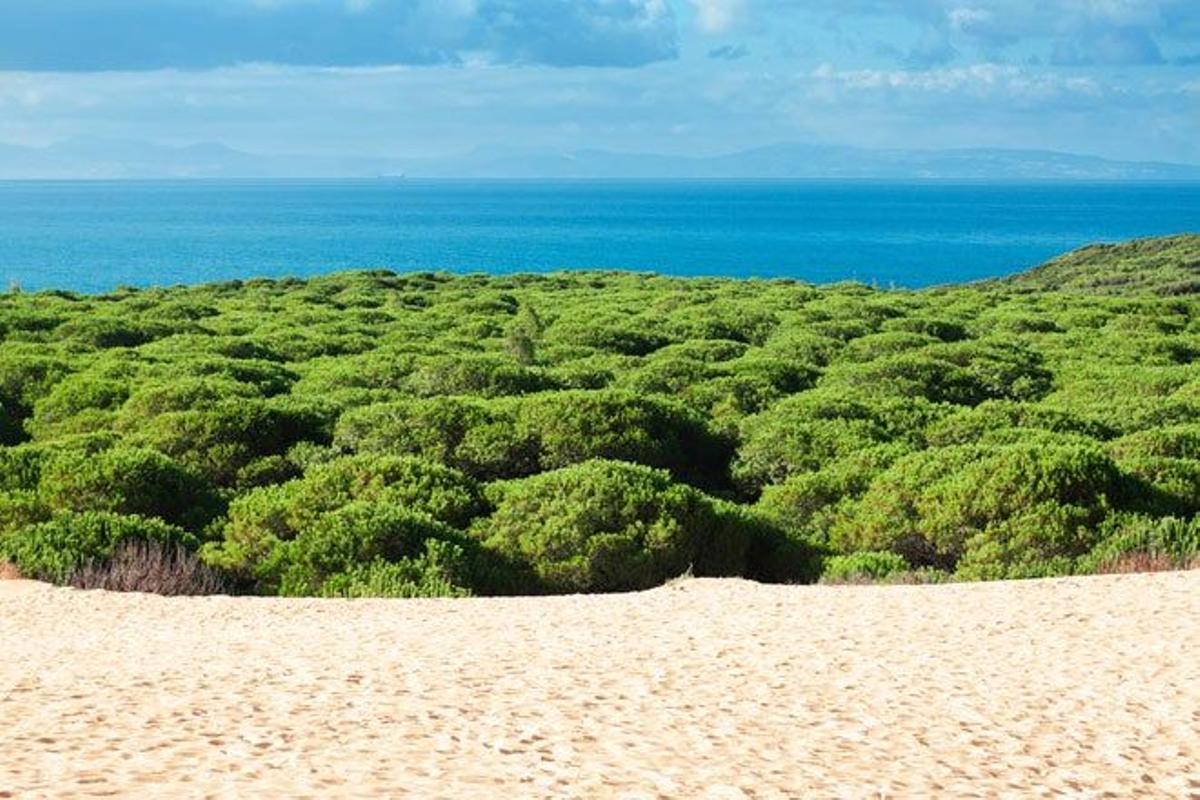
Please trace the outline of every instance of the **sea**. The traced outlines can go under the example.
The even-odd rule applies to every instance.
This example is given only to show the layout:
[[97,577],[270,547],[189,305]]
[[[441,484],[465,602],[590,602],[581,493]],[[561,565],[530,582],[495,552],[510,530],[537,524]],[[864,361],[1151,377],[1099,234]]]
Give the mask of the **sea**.
[[776,181],[444,181],[381,179],[377,180],[97,181],[0,181],[0,287],[101,292],[125,285],[153,286],[265,277],[308,276],[355,268],[503,273],[571,269],[615,268],[689,276],[784,277],[819,283],[853,280],[883,287],[916,287],[974,280],[1017,272],[1086,243],[1200,230],[1200,183],[1003,183]]

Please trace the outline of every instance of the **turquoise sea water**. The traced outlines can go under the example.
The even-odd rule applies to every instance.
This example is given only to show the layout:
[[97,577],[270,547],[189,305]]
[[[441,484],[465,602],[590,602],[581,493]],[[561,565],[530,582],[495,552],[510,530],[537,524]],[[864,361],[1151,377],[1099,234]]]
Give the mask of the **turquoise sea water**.
[[0,280],[30,289],[56,288],[99,292],[122,284],[159,285],[263,276],[310,275],[351,268],[509,272],[580,268],[626,268],[684,275],[783,276],[818,282],[846,279],[909,287],[982,278],[1018,271],[1083,243],[1200,230],[1200,184],[1000,184],[781,182],[364,181],[240,181],[0,182]]

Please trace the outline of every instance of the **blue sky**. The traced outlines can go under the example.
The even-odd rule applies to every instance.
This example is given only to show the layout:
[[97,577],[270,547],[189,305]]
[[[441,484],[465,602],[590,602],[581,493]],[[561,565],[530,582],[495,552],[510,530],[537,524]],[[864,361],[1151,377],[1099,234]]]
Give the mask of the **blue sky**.
[[409,156],[442,155],[488,146],[569,150],[591,148],[685,154],[717,153],[788,140],[879,147],[995,147],[1047,148],[1122,158],[1200,163],[1200,0],[345,0],[0,0],[0,142],[37,146],[77,136],[142,139],[173,145],[213,140],[255,152]]

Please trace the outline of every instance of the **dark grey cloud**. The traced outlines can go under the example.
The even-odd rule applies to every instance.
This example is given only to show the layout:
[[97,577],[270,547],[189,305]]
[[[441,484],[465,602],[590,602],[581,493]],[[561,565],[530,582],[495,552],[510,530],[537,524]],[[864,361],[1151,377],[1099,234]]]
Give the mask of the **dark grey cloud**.
[[677,57],[676,22],[667,0],[35,0],[0,0],[0,70],[39,71],[149,70],[162,68],[201,69],[251,62],[323,66],[367,66],[391,64],[447,64],[474,56],[497,63],[531,63],[558,66],[636,66]]

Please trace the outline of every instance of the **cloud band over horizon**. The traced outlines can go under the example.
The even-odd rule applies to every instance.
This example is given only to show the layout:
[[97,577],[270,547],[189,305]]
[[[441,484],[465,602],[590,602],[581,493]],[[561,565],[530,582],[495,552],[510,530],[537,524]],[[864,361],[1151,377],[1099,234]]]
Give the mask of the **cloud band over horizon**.
[[790,140],[891,147],[1009,146],[1076,151],[1119,158],[1200,162],[1200,3],[1193,0],[775,0],[40,0],[36,3],[0,1],[0,141],[34,145],[82,135],[140,138],[167,143],[218,141],[250,150],[424,154],[493,145],[710,153]]
[[36,3],[5,3],[5,24],[0,27],[0,69],[28,71],[131,71],[169,68],[203,69],[257,62],[317,66],[355,66],[456,64],[475,57],[493,63],[537,63],[558,66],[637,66],[677,56],[676,28],[671,9],[664,0],[416,0],[404,2],[377,0],[173,0],[40,0]]

